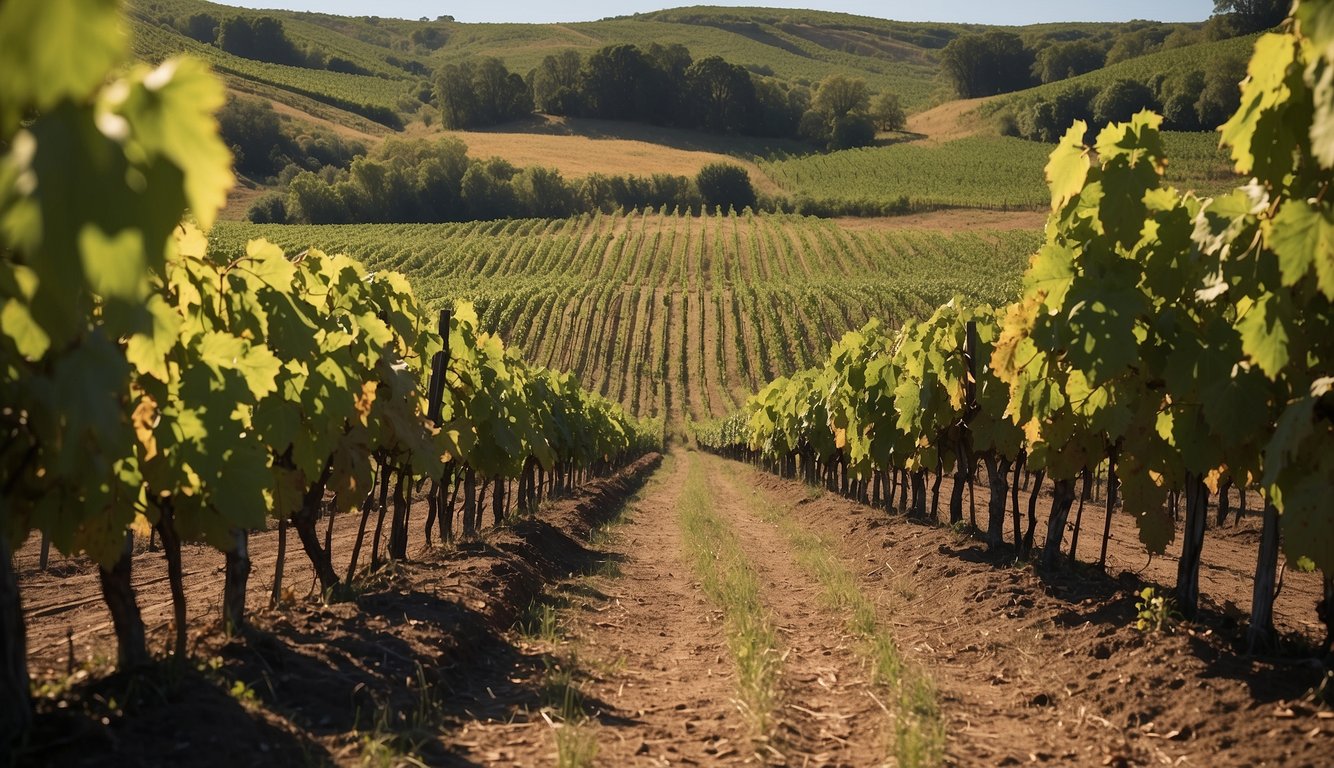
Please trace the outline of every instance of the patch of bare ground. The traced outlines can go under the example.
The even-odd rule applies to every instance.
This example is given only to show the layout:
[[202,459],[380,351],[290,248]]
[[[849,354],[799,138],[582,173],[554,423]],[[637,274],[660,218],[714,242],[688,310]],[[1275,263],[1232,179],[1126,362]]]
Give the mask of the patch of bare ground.
[[977,113],[977,109],[991,97],[984,97],[950,101],[908,117],[905,128],[907,132],[921,135],[926,143],[941,143],[978,134],[984,131],[987,127],[985,120]]
[[[613,514],[659,462],[653,454],[611,478],[591,481],[570,497],[549,502],[539,514],[452,548],[418,550],[412,558],[359,583],[356,602],[328,604],[292,595],[279,609],[268,609],[264,574],[273,572],[276,532],[252,534],[250,550],[255,567],[248,599],[252,626],[242,639],[227,641],[218,627],[217,600],[221,591],[221,554],[205,550],[190,553],[184,582],[189,602],[190,661],[181,667],[165,661],[133,678],[106,674],[115,651],[94,568],[79,560],[58,560],[48,573],[37,572],[34,542],[19,552],[17,562],[28,620],[30,664],[39,692],[36,732],[17,760],[19,765],[122,766],[256,766],[394,764],[407,757],[436,766],[472,762],[450,725],[474,719],[455,694],[491,666],[540,667],[543,661],[508,643],[505,634],[517,615],[548,584],[600,561],[586,545],[592,528]],[[164,648],[170,638],[163,558],[147,551],[133,559],[151,649]],[[496,699],[536,708],[540,693],[500,680],[490,690]],[[301,593],[310,582],[311,570],[291,541],[285,582]],[[352,514],[336,520],[333,551],[345,558],[356,527]],[[413,506],[414,520],[424,520],[423,504]]]
[[[1148,584],[1169,595],[1176,564],[1170,557],[1156,558],[1148,566],[1130,518],[1114,515],[1108,576],[1091,566],[1077,565],[1046,573],[1014,558],[1013,549],[991,555],[975,538],[943,528],[919,524],[885,511],[736,465],[740,482],[757,485],[768,504],[781,505],[811,531],[840,542],[842,552],[857,563],[862,588],[892,594],[897,601],[893,630],[906,657],[931,673],[939,693],[947,737],[947,763],[963,765],[1268,765],[1327,766],[1334,720],[1311,703],[1306,693],[1321,679],[1318,667],[1301,660],[1315,629],[1300,617],[1311,616],[1320,585],[1313,575],[1288,572],[1275,617],[1295,657],[1246,656],[1236,606],[1249,604],[1249,573],[1254,567],[1254,522],[1245,520],[1237,530],[1211,531],[1206,541],[1201,618],[1162,635],[1136,630],[1136,592]],[[1086,508],[1084,539],[1092,550],[1101,531],[1102,515]],[[1044,495],[1038,512],[1044,520],[1051,502]],[[977,508],[985,510],[985,489],[978,487]],[[940,495],[948,501],[950,484],[947,480]]]

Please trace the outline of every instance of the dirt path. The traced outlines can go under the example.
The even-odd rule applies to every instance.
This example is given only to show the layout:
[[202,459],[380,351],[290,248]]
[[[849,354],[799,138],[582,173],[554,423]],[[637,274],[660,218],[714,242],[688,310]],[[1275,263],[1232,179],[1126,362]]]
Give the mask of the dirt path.
[[705,467],[718,514],[726,520],[746,546],[749,559],[762,578],[761,597],[772,613],[782,638],[782,699],[774,745],[787,759],[787,765],[867,766],[883,763],[889,747],[885,742],[887,717],[872,689],[869,666],[854,649],[858,642],[844,630],[845,619],[822,603],[821,586],[796,564],[791,547],[773,525],[759,519],[749,501],[752,485],[734,474],[736,467],[712,456],[699,456]]
[[[750,758],[748,723],[734,702],[736,687],[720,619],[688,573],[676,511],[686,464],[679,456],[666,462],[640,498],[630,505],[630,522],[618,531],[610,556],[620,576],[577,578],[555,585],[549,594],[573,605],[562,614],[563,639],[552,656],[576,659],[581,695],[592,721],[587,725],[597,745],[597,765],[742,764]],[[454,745],[492,765],[549,765],[556,755],[555,728],[538,712],[511,709],[497,712],[492,704],[487,718],[460,724]],[[464,709],[484,713],[493,701],[490,686],[475,685],[476,706]],[[540,687],[542,671],[528,669],[530,687]],[[501,678],[525,673],[523,668],[496,670]]]

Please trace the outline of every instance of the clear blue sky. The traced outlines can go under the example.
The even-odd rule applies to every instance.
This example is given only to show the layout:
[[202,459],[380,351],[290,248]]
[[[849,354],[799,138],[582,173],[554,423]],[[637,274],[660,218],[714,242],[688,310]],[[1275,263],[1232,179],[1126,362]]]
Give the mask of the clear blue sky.
[[[1202,21],[1212,13],[1213,0],[934,0],[806,0],[741,3],[714,0],[710,5],[810,8],[909,21],[964,22],[1019,25],[1053,21],[1119,21],[1137,19],[1168,21]],[[352,16],[373,15],[414,19],[452,14],[459,22],[561,22],[584,21],[693,4],[668,0],[582,0],[574,2],[553,2],[549,0],[504,0],[485,2],[478,0],[380,0],[370,3],[360,0],[236,0],[227,4],[249,7],[313,11]]]

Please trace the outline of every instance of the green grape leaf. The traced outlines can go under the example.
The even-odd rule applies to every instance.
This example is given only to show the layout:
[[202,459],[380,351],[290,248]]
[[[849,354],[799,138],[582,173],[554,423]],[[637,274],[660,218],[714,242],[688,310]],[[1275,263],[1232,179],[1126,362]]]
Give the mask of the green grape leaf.
[[232,156],[218,133],[218,122],[213,114],[225,104],[225,91],[222,84],[208,69],[206,64],[191,58],[177,58],[168,60],[143,75],[118,109],[133,125],[132,140],[150,154],[164,156],[183,173],[187,204],[201,227],[206,230],[211,227],[219,210],[225,205],[227,193],[235,181],[231,168]]
[[1318,59],[1308,63],[1305,75],[1307,84],[1312,91],[1314,111],[1309,134],[1313,154],[1322,167],[1329,169],[1334,168],[1334,6],[1326,2],[1303,2],[1297,8],[1295,14],[1300,24],[1302,33],[1308,40]]
[[228,545],[225,535],[230,528],[263,528],[269,506],[263,492],[271,483],[268,457],[264,448],[253,441],[247,440],[226,453],[222,458],[225,470],[209,488],[212,503],[225,520],[220,530],[210,538],[210,543],[219,548],[226,549]]
[[281,363],[265,345],[253,345],[243,339],[221,332],[207,332],[200,337],[197,352],[200,361],[221,378],[225,371],[235,371],[241,374],[252,395],[258,399],[277,390],[277,378],[281,368]]
[[1138,466],[1128,457],[1118,469],[1124,510],[1135,518],[1141,542],[1154,554],[1163,554],[1175,537],[1175,523],[1170,513],[1165,510],[1167,490],[1151,473]]
[[126,360],[141,373],[152,376],[164,383],[169,381],[168,355],[177,344],[183,320],[166,302],[159,293],[148,298],[146,307],[151,318],[151,329],[133,335],[127,340]]
[[93,224],[86,224],[79,232],[78,243],[84,271],[91,289],[105,299],[136,303],[144,301],[148,291],[147,266],[142,232],[127,228],[114,235],[103,233],[99,227]]
[[1284,551],[1291,559],[1308,558],[1318,567],[1328,573],[1334,570],[1334,515],[1329,514],[1329,493],[1334,484],[1334,437],[1328,428],[1307,440],[1303,464],[1282,473],[1271,488],[1271,495],[1282,516]]
[[121,3],[117,0],[8,0],[0,4],[0,137],[7,137],[30,107],[43,112],[63,99],[83,100],[104,82],[107,73],[121,61],[127,41],[120,24]]
[[1284,84],[1297,55],[1297,42],[1290,34],[1263,34],[1256,42],[1253,54],[1248,66],[1248,78],[1243,83],[1240,107],[1221,128],[1223,143],[1231,147],[1231,152],[1237,173],[1248,175],[1257,170],[1257,166],[1267,168],[1271,160],[1266,157],[1281,154],[1283,148],[1266,143],[1261,147],[1254,146],[1257,135],[1274,135],[1272,131],[1262,130],[1262,122],[1279,112],[1288,96],[1288,89]]
[[1044,304],[1052,310],[1059,310],[1064,304],[1066,294],[1075,278],[1074,255],[1070,249],[1064,246],[1048,243],[1032,256],[1028,270],[1024,277],[1024,285],[1026,292],[1045,292]]
[[296,277],[297,266],[287,259],[281,248],[263,239],[248,241],[246,248],[247,261],[242,267],[246,273],[262,283],[282,293],[288,293]]
[[1334,300],[1334,213],[1324,206],[1317,208],[1305,200],[1289,200],[1266,227],[1269,243],[1277,258],[1284,286],[1293,286],[1305,277],[1314,266],[1319,290],[1329,299]]
[[1273,433],[1265,450],[1264,474],[1262,480],[1265,485],[1271,486],[1277,483],[1281,474],[1291,462],[1299,459],[1303,449],[1303,444],[1313,433],[1313,417],[1317,399],[1313,397],[1303,397],[1287,405],[1278,419],[1277,427]]
[[1084,136],[1087,131],[1087,124],[1081,120],[1076,120],[1070,127],[1050,155],[1049,161],[1045,168],[1045,173],[1052,195],[1052,211],[1060,211],[1069,200],[1080,193],[1091,165],[1088,148],[1084,144]]
[[1135,330],[1138,317],[1145,307],[1143,296],[1137,290],[1106,282],[1093,285],[1083,282],[1068,295],[1072,304],[1066,319],[1073,336],[1068,352],[1068,358],[1072,366],[1087,373],[1092,386],[1100,386],[1132,367],[1140,357]]
[[1291,311],[1276,294],[1265,294],[1244,312],[1237,324],[1242,339],[1243,351],[1272,379],[1277,379],[1291,359],[1290,344],[1295,332]]

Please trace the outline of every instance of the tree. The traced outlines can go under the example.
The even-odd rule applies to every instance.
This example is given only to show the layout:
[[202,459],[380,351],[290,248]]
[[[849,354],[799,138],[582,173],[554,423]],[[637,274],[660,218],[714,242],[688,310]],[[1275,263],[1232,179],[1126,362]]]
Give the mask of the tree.
[[1101,68],[1104,64],[1106,57],[1102,48],[1087,39],[1068,42],[1051,44],[1038,51],[1033,68],[1033,75],[1044,84],[1072,77]]
[[238,56],[267,62],[299,66],[305,63],[304,58],[291,40],[287,37],[281,21],[271,16],[261,16],[251,20],[242,16],[232,16],[219,26],[218,44],[223,50]]
[[1201,71],[1192,70],[1164,80],[1159,90],[1158,99],[1161,104],[1165,127],[1171,130],[1197,131],[1202,129],[1198,115],[1197,104],[1205,87],[1205,76]]
[[978,35],[964,35],[953,40],[941,51],[941,65],[959,95],[964,98],[987,96],[1021,89],[1031,85],[1034,54],[1025,47],[1020,36],[1008,32],[993,31]]
[[285,141],[278,115],[268,102],[250,97],[230,96],[225,107],[218,114],[221,134],[225,142],[231,147],[236,158],[236,168],[249,176],[271,176],[277,172],[274,161],[275,153],[281,155]]
[[868,109],[870,102],[870,92],[865,80],[850,78],[836,73],[822,80],[814,96],[813,108],[822,113],[831,121],[839,119],[853,113],[863,113]]
[[603,48],[590,55],[581,74],[580,89],[588,115],[605,119],[638,120],[651,113],[652,95],[645,85],[649,83],[653,66],[641,50],[634,45],[622,44]]
[[906,116],[897,95],[889,92],[884,92],[877,97],[871,109],[871,115],[880,130],[889,131],[901,131],[906,125]]
[[461,187],[462,200],[471,218],[487,220],[513,216],[518,206],[514,188],[509,182],[518,171],[511,164],[499,158],[492,159],[473,163],[462,178]]
[[1100,123],[1125,122],[1141,110],[1157,108],[1155,96],[1152,90],[1146,85],[1138,81],[1122,78],[1106,86],[1093,101],[1092,106],[1095,121]]
[[519,210],[512,213],[537,218],[564,218],[575,214],[576,206],[572,191],[557,170],[532,165],[514,176],[511,183]]
[[287,224],[287,219],[285,201],[285,196],[279,193],[272,192],[262,196],[251,205],[247,212],[247,218],[251,223],[268,224]]
[[1202,128],[1212,130],[1226,121],[1236,110],[1240,102],[1240,83],[1246,75],[1246,63],[1239,58],[1232,58],[1224,61],[1209,70],[1205,76],[1194,105],[1198,124]]
[[1292,0],[1214,0],[1214,14],[1230,14],[1236,22],[1237,30],[1241,35],[1274,27],[1285,19],[1292,6]]
[[187,18],[184,31],[187,36],[197,41],[208,44],[212,44],[217,40],[219,23],[216,17],[206,13],[196,13]]
[[747,171],[740,166],[728,163],[712,163],[701,168],[696,178],[696,184],[705,205],[711,208],[718,207],[724,210],[730,208],[739,212],[748,207],[753,209],[756,205],[756,196]]
[[287,201],[285,207],[292,221],[301,221],[314,224],[337,223],[344,223],[348,221],[348,212],[345,204],[327,183],[311,172],[304,172],[295,177],[289,185]]
[[557,54],[547,55],[531,75],[531,91],[535,108],[540,112],[559,115],[575,115],[580,111],[579,88],[580,71],[584,61],[575,49],[567,49]]
[[688,101],[695,125],[706,130],[723,133],[744,133],[750,131],[755,121],[756,105],[756,92],[749,73],[738,65],[730,64],[715,55],[692,64],[686,74]]
[[477,103],[479,125],[494,125],[520,118],[532,112],[532,100],[526,84],[520,76],[510,72],[498,58],[489,57],[482,60],[474,69],[472,87]]
[[873,120],[867,115],[863,113],[853,113],[835,119],[831,122],[828,146],[831,150],[847,149],[869,145],[874,141],[876,130]]
[[466,61],[459,64],[448,64],[441,68],[436,78],[435,96],[441,115],[442,126],[447,129],[457,130],[475,125],[479,119],[480,106],[473,84],[474,64]]

